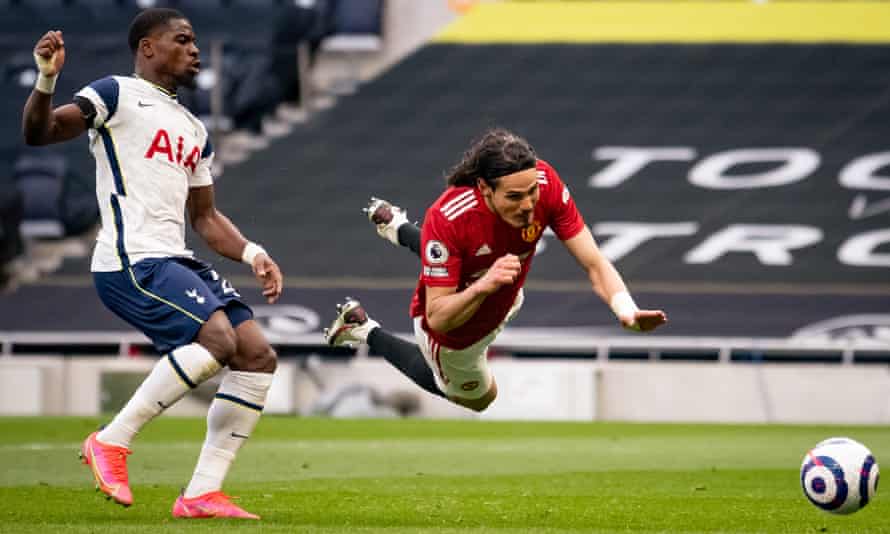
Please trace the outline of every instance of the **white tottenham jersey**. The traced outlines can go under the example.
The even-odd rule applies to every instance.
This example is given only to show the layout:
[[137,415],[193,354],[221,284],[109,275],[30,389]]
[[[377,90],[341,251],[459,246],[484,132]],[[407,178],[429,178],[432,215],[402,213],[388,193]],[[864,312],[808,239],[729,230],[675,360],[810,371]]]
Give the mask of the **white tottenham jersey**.
[[91,83],[76,94],[91,101],[96,110],[96,117],[89,131],[90,149],[96,160],[96,188],[102,223],[92,260],[92,271],[118,271],[146,258],[193,255],[185,246],[185,209],[189,188],[210,185],[213,181],[210,173],[213,151],[205,126],[170,94],[163,89],[139,78],[112,76]]

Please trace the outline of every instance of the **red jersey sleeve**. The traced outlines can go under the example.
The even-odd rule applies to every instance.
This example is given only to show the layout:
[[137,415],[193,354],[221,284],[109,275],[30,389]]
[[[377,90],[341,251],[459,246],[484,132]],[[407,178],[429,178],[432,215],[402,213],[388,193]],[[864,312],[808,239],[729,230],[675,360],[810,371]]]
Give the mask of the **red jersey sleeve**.
[[575,236],[584,228],[585,224],[566,185],[562,181],[554,168],[547,161],[539,160],[538,165],[539,175],[543,171],[542,193],[544,194],[550,214],[549,219],[549,225],[560,240],[564,241]]
[[439,209],[431,208],[427,213],[421,231],[421,255],[422,263],[421,280],[426,286],[456,287],[460,284],[462,262],[457,227],[443,217]]

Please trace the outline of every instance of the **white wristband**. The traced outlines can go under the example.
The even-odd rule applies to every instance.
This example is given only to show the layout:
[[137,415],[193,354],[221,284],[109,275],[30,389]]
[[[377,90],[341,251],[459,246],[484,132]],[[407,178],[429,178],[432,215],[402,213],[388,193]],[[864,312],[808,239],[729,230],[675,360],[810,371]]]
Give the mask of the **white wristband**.
[[58,74],[51,76],[47,76],[42,73],[38,73],[37,82],[36,80],[35,89],[38,91],[45,94],[51,95],[54,93],[57,77],[58,79]]
[[639,309],[628,292],[622,291],[613,295],[610,300],[610,306],[613,312],[619,319],[628,318],[633,318]]
[[263,247],[253,242],[248,241],[242,253],[242,262],[247,264],[253,266],[256,256],[261,253],[264,254],[268,254]]

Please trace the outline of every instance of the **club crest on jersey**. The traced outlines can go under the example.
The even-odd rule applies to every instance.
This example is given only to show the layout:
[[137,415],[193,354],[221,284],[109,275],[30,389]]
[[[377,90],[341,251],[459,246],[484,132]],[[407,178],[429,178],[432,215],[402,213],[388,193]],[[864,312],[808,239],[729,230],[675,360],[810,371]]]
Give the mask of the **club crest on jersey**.
[[522,237],[524,241],[529,242],[534,242],[540,235],[542,230],[542,226],[540,222],[535,219],[531,224],[523,228],[521,232]]
[[436,265],[445,263],[449,257],[449,252],[445,245],[439,241],[432,240],[428,242],[425,248],[425,256],[427,261],[431,264]]
[[152,159],[157,156],[165,156],[169,162],[178,164],[188,169],[194,174],[201,155],[201,151],[199,147],[195,146],[186,154],[183,136],[177,136],[175,145],[171,142],[171,138],[167,131],[163,129],[158,129],[150,146],[145,154],[145,158]]

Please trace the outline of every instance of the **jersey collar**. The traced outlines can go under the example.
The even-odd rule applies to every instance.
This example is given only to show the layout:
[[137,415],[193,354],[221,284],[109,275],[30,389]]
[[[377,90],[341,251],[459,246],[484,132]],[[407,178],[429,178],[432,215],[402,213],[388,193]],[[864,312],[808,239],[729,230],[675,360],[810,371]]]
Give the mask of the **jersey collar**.
[[165,96],[173,100],[177,100],[177,93],[168,90],[154,83],[144,79],[134,73],[133,76],[137,79],[142,81],[146,83],[156,90],[163,94]]

